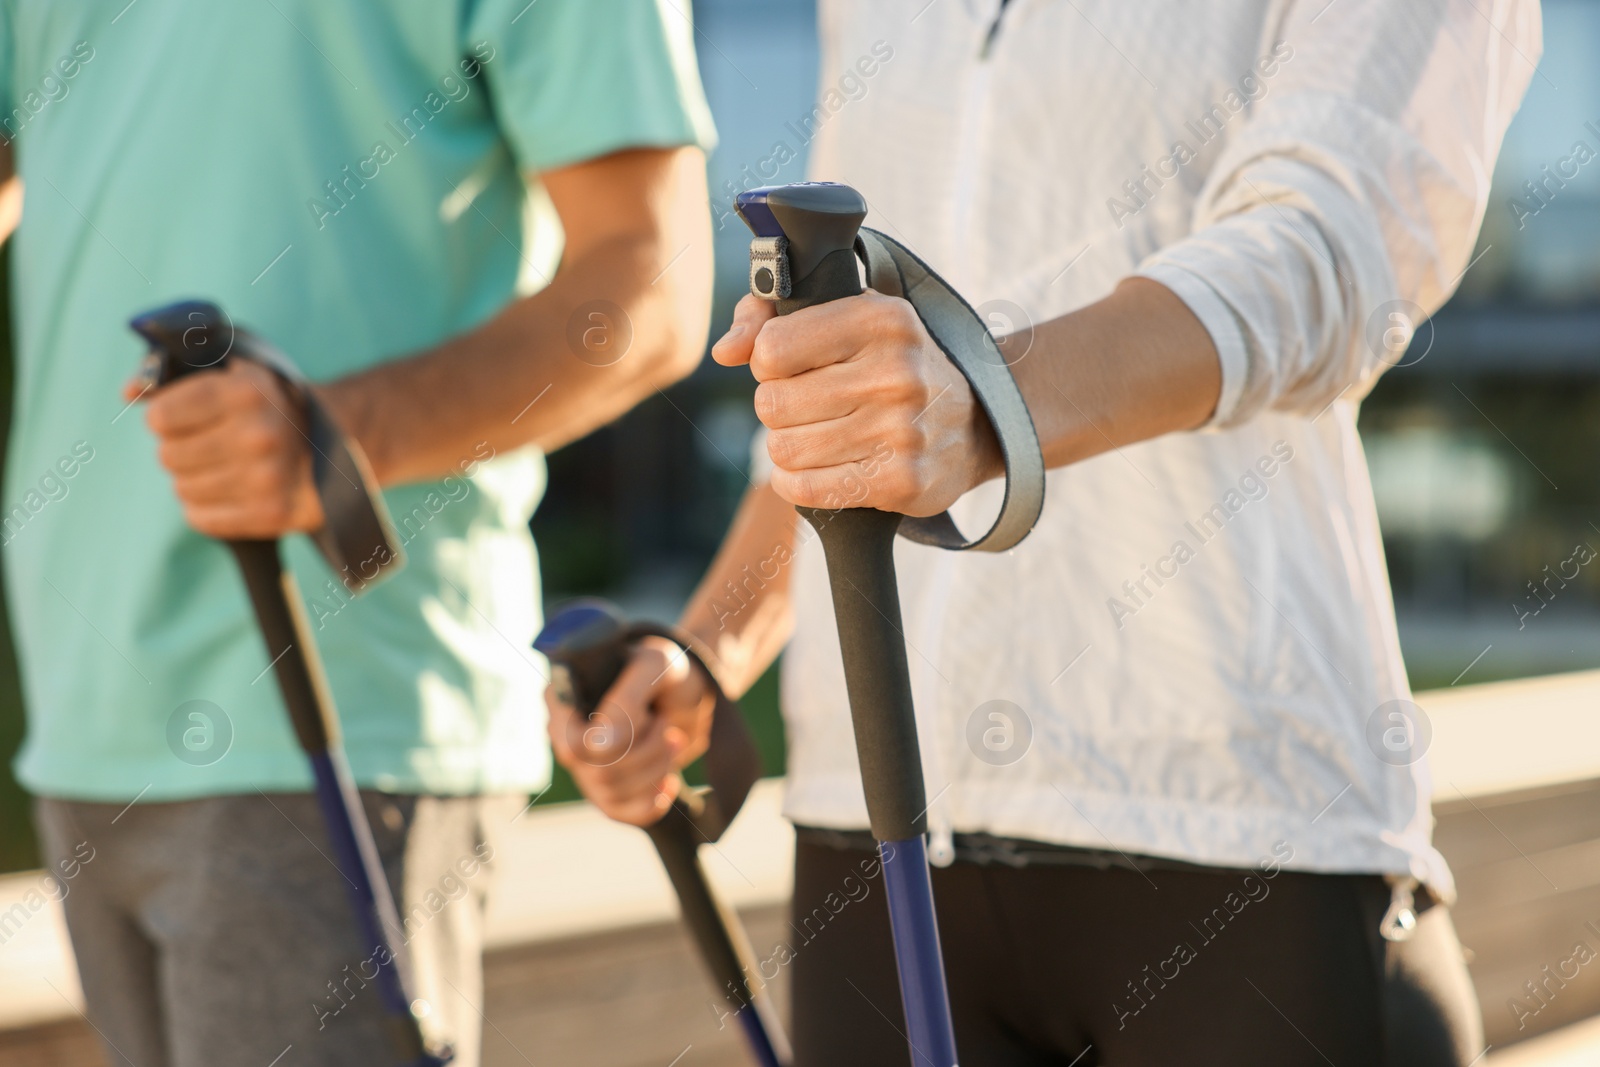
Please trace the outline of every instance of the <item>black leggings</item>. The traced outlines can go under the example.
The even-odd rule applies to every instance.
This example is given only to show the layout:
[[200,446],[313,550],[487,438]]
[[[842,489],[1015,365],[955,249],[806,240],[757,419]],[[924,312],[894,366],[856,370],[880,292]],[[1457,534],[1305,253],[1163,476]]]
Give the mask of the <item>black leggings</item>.
[[[1216,869],[1106,869],[1060,865],[1003,866],[960,861],[932,873],[962,1067],[1057,1067],[1207,1065],[1290,1067],[1467,1067],[1483,1050],[1478,1006],[1446,907],[1424,909],[1410,940],[1390,943],[1378,933],[1391,893],[1380,877]],[[803,840],[797,846],[792,942],[793,1034],[797,1067],[878,1067],[909,1062],[881,875],[870,851]]]

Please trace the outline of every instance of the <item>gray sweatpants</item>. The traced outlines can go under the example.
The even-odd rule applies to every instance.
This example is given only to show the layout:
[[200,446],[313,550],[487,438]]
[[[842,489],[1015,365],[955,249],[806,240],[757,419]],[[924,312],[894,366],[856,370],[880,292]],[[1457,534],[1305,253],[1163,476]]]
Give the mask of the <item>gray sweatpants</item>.
[[[364,1067],[387,1062],[383,1015],[345,895],[312,794],[253,794],[173,803],[101,804],[40,798],[34,809],[47,864],[74,859],[81,867],[67,887],[64,909],[91,1019],[115,1067]],[[429,1031],[456,1046],[456,1067],[478,1067],[481,1039],[481,924],[495,850],[488,831],[507,824],[524,803],[524,797],[468,798],[415,797],[363,792],[362,797],[403,922],[420,996],[430,1003]]]

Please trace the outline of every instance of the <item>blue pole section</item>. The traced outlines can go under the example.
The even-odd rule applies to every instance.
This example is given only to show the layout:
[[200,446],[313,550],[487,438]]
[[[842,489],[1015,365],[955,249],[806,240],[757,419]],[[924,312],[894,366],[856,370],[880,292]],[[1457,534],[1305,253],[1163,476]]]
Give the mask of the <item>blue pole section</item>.
[[[335,864],[340,872],[362,941],[362,963],[377,970],[373,979],[386,1014],[409,1016],[411,1012],[383,925],[373,874],[382,877],[381,865],[371,838],[362,841],[349,815],[348,805],[360,804],[359,796],[350,785],[342,760],[331,750],[308,754],[315,780],[317,797],[324,817]],[[392,935],[400,939],[402,931],[395,929]]]
[[780,1058],[762,1021],[757,1014],[754,1006],[747,1004],[735,1015],[745,1036],[747,1046],[761,1067],[786,1067],[785,1061]]
[[909,1041],[917,1067],[956,1067],[957,1057],[924,838],[918,837],[907,840],[883,842],[879,845]]
[[389,1022],[392,1045],[415,1054],[397,1062],[397,1067],[444,1067],[449,1061],[418,1047],[415,1036],[417,1024],[395,953],[404,951],[404,935],[386,883],[380,887],[373,879],[385,877],[369,827],[351,815],[360,809],[360,799],[340,749],[324,749],[307,752],[335,863],[343,880],[362,943],[362,963],[377,969],[372,979]]

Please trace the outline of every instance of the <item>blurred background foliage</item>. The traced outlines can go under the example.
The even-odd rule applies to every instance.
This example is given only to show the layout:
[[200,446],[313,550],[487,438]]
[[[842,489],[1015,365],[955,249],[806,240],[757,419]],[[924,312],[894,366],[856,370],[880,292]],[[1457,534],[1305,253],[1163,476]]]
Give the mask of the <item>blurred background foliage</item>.
[[[1576,144],[1600,151],[1600,5],[1591,0],[1545,0],[1545,58],[1500,155],[1480,243],[1456,297],[1418,332],[1402,365],[1388,372],[1363,406],[1360,423],[1372,472],[1408,669],[1417,689],[1600,666],[1600,559],[1580,564],[1580,545],[1600,557],[1600,489],[1593,471],[1600,435],[1600,158],[1571,170]],[[748,375],[706,362],[691,379],[647,401],[616,424],[550,457],[550,489],[531,525],[540,545],[548,603],[587,593],[609,596],[638,614],[673,619],[707,563],[747,483],[749,439],[755,428]],[[698,0],[695,5],[702,72],[722,138],[709,166],[719,266],[713,336],[721,333],[744,286],[747,233],[725,207],[741,187],[803,179],[806,139],[796,122],[810,111],[816,79],[815,11],[811,0]],[[26,797],[6,773],[0,775],[0,870],[35,863]],[[746,699],[770,773],[782,773],[783,749],[774,671]],[[0,750],[13,754],[22,734],[22,714],[8,632],[0,633]],[[571,783],[560,776],[541,804],[573,798]],[[9,352],[0,379],[0,412],[10,412]],[[0,337],[10,339],[9,322],[0,306]],[[777,155],[791,161],[763,169]]]

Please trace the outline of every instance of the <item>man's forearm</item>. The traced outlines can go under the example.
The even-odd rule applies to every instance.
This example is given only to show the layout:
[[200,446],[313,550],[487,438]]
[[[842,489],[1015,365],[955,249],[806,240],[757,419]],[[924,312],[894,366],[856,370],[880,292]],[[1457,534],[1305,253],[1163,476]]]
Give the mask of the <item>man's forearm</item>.
[[1222,384],[1218,354],[1205,327],[1173,292],[1154,280],[1134,277],[1124,280],[1110,296],[1035,328],[1029,352],[1011,367],[1033,416],[1048,467],[1061,467],[1119,447],[1204,424],[1214,411]]
[[709,651],[708,665],[730,697],[740,697],[773,662],[792,633],[793,617],[789,591],[799,518],[794,509],[766,485],[749,489],[713,562],[683,612],[680,624]]
[[[552,282],[540,292],[514,302],[486,324],[417,355],[380,365],[328,385],[323,391],[335,415],[361,443],[382,485],[426,480],[454,472],[485,443],[497,453],[532,443],[550,451],[615,419],[655,391],[687,375],[701,358],[709,314],[711,272],[709,222],[704,206],[703,156],[687,151],[661,165],[648,199],[661,201],[654,214],[608,232],[576,237],[581,226],[594,230],[606,204],[570,204],[563,216],[569,232],[567,253]],[[621,200],[622,196],[602,188],[593,198]]]

